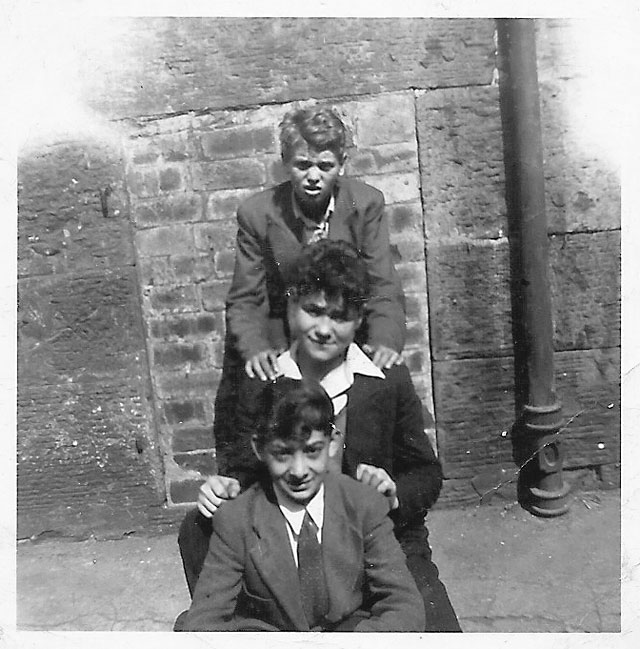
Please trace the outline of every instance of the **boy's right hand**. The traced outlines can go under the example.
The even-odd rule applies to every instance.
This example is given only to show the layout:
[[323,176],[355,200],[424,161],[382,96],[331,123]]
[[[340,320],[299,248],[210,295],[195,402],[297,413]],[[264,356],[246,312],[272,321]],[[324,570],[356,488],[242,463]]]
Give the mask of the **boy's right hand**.
[[279,352],[274,349],[269,349],[258,353],[251,357],[245,364],[245,370],[248,376],[253,379],[257,376],[262,381],[273,380],[281,374],[278,366],[277,359]]
[[197,505],[200,512],[207,518],[211,518],[220,505],[227,500],[233,499],[239,495],[240,491],[240,483],[234,478],[218,475],[212,475],[202,484],[199,490]]

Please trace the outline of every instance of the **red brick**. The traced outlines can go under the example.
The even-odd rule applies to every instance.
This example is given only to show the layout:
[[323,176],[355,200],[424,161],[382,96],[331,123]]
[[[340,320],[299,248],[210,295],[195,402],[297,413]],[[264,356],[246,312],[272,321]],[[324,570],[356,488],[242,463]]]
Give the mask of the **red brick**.
[[205,255],[201,254],[194,257],[179,257],[170,259],[173,266],[173,274],[175,278],[175,283],[181,284],[190,283],[199,283],[209,281],[216,277],[215,263],[212,255]]
[[150,326],[151,336],[157,339],[166,339],[175,336],[180,338],[195,337],[209,337],[216,332],[220,332],[222,324],[222,317],[218,314],[204,314],[200,315],[192,315],[175,318],[156,319],[151,322]]
[[172,222],[200,221],[203,217],[202,197],[194,193],[180,193],[175,195],[168,194],[161,199],[145,203],[137,203],[132,210],[135,223],[141,227],[156,225],[163,225]]
[[138,251],[141,256],[182,255],[194,252],[194,238],[193,231],[190,226],[176,225],[173,226],[162,226],[146,230],[138,231],[135,236],[135,240]]
[[201,144],[204,158],[208,160],[217,160],[227,158],[235,158],[248,157],[258,152],[273,152],[276,146],[275,131],[274,127],[260,127],[252,128],[244,126],[240,127],[222,129],[202,134],[201,139]]
[[198,305],[198,301],[196,287],[192,286],[180,286],[176,287],[162,287],[146,289],[145,293],[148,293],[150,305],[153,310],[157,312],[183,312],[194,311]]
[[170,367],[175,367],[193,363],[200,364],[207,360],[207,350],[205,345],[201,343],[190,344],[180,343],[159,343],[154,345],[153,350],[153,364],[157,366]]
[[215,264],[216,270],[220,277],[227,277],[231,278],[233,274],[235,263],[235,247],[230,247],[229,249],[216,253],[215,258]]
[[[220,370],[215,368],[202,371],[192,371],[188,372],[182,371],[154,371],[154,381],[157,396],[162,399],[182,396],[187,397],[200,397],[206,399],[209,404],[213,403],[214,397],[220,381]],[[213,418],[207,415],[207,423]],[[217,362],[217,353],[214,361]]]
[[409,354],[405,353],[405,363],[411,372],[414,373],[420,372],[426,369],[424,366],[424,354],[420,351],[416,351]]
[[202,483],[202,479],[197,480],[193,480],[171,481],[169,497],[172,503],[179,503],[196,502],[197,500],[199,488]]
[[199,289],[201,294],[203,307],[207,311],[217,311],[225,309],[225,303],[230,283],[229,281],[220,281],[213,283],[200,285]]
[[216,162],[202,163],[194,165],[192,170],[193,182],[193,190],[211,190],[256,187],[264,183],[266,179],[266,172],[263,164],[251,158],[238,159]]
[[171,191],[180,189],[183,185],[182,175],[179,169],[174,167],[167,168],[160,171],[159,180],[159,188],[163,191]]
[[275,155],[271,157],[265,157],[263,161],[267,170],[267,181],[269,185],[276,185],[289,180],[289,175],[283,163],[280,155]]
[[215,457],[212,452],[200,452],[196,453],[176,453],[173,458],[176,463],[182,468],[186,470],[195,471],[199,472],[202,476],[213,475],[216,471],[216,464]]
[[242,200],[254,193],[254,190],[223,190],[210,193],[206,206],[206,216],[208,220],[234,220],[237,209]]
[[425,243],[421,235],[417,233],[412,237],[403,236],[404,238],[397,237],[392,237],[392,244],[397,251],[397,258],[393,259],[396,266],[400,263],[413,262],[424,264],[424,249]]
[[386,211],[391,237],[397,234],[406,233],[411,237],[419,236],[422,240],[423,219],[421,202],[415,202],[413,203],[392,204],[386,206]]
[[174,452],[181,452],[213,448],[214,444],[213,431],[211,427],[191,427],[193,428],[179,429],[173,432],[172,439],[172,448]]
[[201,251],[214,252],[223,250],[227,250],[234,247],[235,243],[237,227],[235,221],[215,221],[194,225],[194,233],[196,248]]
[[164,412],[166,420],[169,424],[182,424],[186,422],[195,421],[205,422],[206,418],[205,409],[202,401],[198,400],[192,400],[188,401],[172,401],[164,403]]
[[409,292],[413,292],[417,293],[426,291],[426,275],[424,262],[409,261],[405,262],[396,263],[396,267],[405,293]]
[[362,180],[382,191],[388,204],[413,201],[414,202],[420,200],[420,179],[417,170],[415,172],[405,173],[398,173],[372,176],[372,175],[363,176]]

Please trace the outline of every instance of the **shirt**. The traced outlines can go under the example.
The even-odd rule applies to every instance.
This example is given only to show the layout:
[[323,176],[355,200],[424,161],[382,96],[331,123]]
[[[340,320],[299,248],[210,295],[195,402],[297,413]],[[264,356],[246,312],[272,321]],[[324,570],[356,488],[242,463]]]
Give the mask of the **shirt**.
[[322,530],[324,518],[324,485],[321,485],[319,490],[316,494],[306,506],[296,506],[292,503],[285,502],[280,496],[277,491],[275,492],[279,507],[285,517],[287,524],[287,531],[290,544],[296,566],[298,565],[298,558],[297,553],[298,539],[301,529],[306,510],[307,511],[318,529],[318,542],[322,543]]
[[[346,408],[348,401],[348,391],[354,383],[354,374],[360,374],[385,379],[385,375],[356,344],[352,343],[348,348],[343,362],[324,376],[320,383],[331,399],[334,412],[336,435],[330,446],[329,455],[329,472],[342,473],[342,458],[347,442],[346,417]],[[289,349],[278,357],[278,362],[280,369],[286,377],[298,380],[303,379],[295,358],[297,345],[295,341]]]
[[320,240],[328,237],[330,220],[335,208],[335,198],[332,193],[325,213],[319,221],[312,220],[305,216],[296,199],[292,192],[292,202],[294,214],[303,224],[304,228],[303,233],[303,243],[307,244],[314,243]]
[[[360,374],[385,379],[384,374],[355,343],[351,343],[348,348],[343,362],[324,376],[320,383],[332,401],[335,417],[344,410],[348,401],[347,392],[353,384],[355,374]],[[297,345],[295,341],[289,349],[278,357],[278,366],[285,377],[301,380],[302,376],[295,359]]]

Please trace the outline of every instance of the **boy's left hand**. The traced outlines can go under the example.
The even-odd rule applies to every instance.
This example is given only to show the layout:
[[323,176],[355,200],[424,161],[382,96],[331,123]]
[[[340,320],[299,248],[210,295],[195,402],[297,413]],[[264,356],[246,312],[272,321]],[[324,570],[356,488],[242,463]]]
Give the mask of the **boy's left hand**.
[[401,354],[393,349],[383,345],[378,345],[374,346],[366,344],[361,347],[369,355],[373,363],[380,369],[389,369],[394,365],[402,364],[403,360]]
[[399,501],[397,497],[397,489],[395,483],[384,469],[363,463],[361,463],[357,466],[356,473],[356,479],[373,487],[388,499],[391,511],[399,507]]

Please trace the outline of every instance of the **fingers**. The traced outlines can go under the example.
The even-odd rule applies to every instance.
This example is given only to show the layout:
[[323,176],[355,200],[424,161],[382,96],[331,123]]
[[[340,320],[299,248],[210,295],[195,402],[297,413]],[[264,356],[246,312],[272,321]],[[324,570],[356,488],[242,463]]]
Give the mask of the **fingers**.
[[365,464],[359,464],[356,471],[356,478],[360,481],[373,487],[385,496],[395,496],[396,491],[396,487],[395,483],[384,469]]
[[215,475],[209,477],[201,486],[199,490],[197,504],[198,510],[209,519],[224,501],[235,498],[240,492],[240,484],[236,479],[224,476]]
[[261,381],[274,380],[280,373],[277,361],[278,351],[271,349],[257,353],[245,363],[245,371],[250,378],[254,378],[258,377]]
[[363,345],[363,350],[370,356],[373,363],[380,369],[389,369],[394,365],[403,364],[402,355],[393,349],[383,345],[379,345],[374,347],[370,345]]

